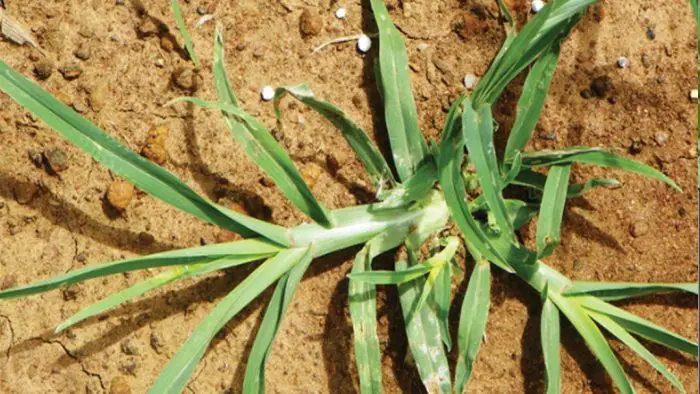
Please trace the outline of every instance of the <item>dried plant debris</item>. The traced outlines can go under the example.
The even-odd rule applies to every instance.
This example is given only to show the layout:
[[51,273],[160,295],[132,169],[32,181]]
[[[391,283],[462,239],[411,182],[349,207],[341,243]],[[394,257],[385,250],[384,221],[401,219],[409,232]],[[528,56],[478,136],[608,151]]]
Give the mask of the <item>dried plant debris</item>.
[[28,43],[35,48],[45,56],[47,55],[46,53],[26,30],[14,19],[9,16],[4,9],[0,8],[0,34],[6,39],[18,45],[24,45]]

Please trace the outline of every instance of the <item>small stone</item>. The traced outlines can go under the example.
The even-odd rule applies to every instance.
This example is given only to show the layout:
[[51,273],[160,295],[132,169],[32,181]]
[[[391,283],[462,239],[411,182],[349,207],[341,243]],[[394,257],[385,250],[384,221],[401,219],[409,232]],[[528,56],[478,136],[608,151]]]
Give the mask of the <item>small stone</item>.
[[134,376],[136,376],[136,372],[138,368],[138,367],[137,363],[133,361],[129,361],[121,365],[120,368],[124,373]]
[[79,64],[75,62],[69,62],[59,67],[59,71],[63,76],[66,80],[72,80],[78,78],[82,74],[83,70]]
[[99,112],[105,107],[107,94],[108,94],[108,87],[107,83],[102,83],[95,86],[90,90],[89,101],[90,106],[94,111]]
[[275,89],[270,86],[266,86],[261,89],[261,93],[260,93],[262,101],[271,101],[274,97],[275,93]]
[[153,19],[146,17],[141,22],[138,27],[138,31],[139,35],[143,37],[147,37],[156,35],[159,31],[159,27]]
[[45,152],[44,157],[48,166],[50,170],[56,173],[61,172],[67,169],[69,165],[68,162],[68,158],[65,152],[61,148],[56,147]]
[[652,64],[650,55],[646,53],[643,53],[641,57],[641,60],[642,64],[645,68],[649,68]]
[[618,67],[622,69],[626,68],[630,66],[630,62],[628,58],[623,56],[619,57],[616,63]]
[[470,73],[470,74],[465,75],[464,80],[464,85],[466,89],[471,90],[476,86],[477,79],[476,75]]
[[109,394],[131,394],[132,392],[126,378],[122,376],[117,376],[110,381],[109,388]]
[[86,254],[81,252],[82,253],[78,253],[75,257],[76,261],[83,263],[87,261],[87,256]]
[[643,236],[648,233],[649,230],[649,226],[645,223],[647,222],[640,221],[634,223],[630,225],[629,230],[630,234],[634,237],[637,238]]
[[609,103],[613,105],[617,103],[618,101],[617,97],[613,96],[611,96],[607,98],[608,103]]
[[74,109],[75,111],[79,113],[83,113],[87,112],[87,108],[85,104],[80,100],[74,100],[71,105]]
[[661,132],[659,132],[654,135],[654,139],[658,146],[664,146],[668,140],[669,136],[667,133]]
[[271,178],[266,176],[262,176],[259,180],[259,183],[264,186],[267,187],[271,187],[275,186],[275,185],[274,181]]
[[54,70],[54,63],[50,58],[46,57],[40,60],[34,64],[34,72],[37,77],[41,80],[45,80],[49,78],[52,74]]
[[196,8],[196,10],[197,14],[201,16],[205,15],[209,13],[207,8],[205,7],[200,6]]
[[82,43],[74,52],[74,56],[79,59],[84,61],[89,59],[91,55],[91,52],[89,47],[86,43]]
[[19,204],[27,204],[33,200],[38,191],[38,188],[36,184],[32,182],[21,182],[17,183],[13,191],[14,196],[16,200]]
[[127,355],[138,355],[139,353],[137,346],[133,344],[135,343],[128,339],[123,342],[122,342],[120,347],[122,352]]
[[699,92],[698,94],[698,89],[692,89],[689,94],[689,98],[692,100],[698,100]]
[[17,279],[15,275],[14,274],[10,274],[3,277],[2,281],[0,283],[0,290],[4,290],[9,289],[15,287],[17,283]]
[[369,51],[371,49],[372,43],[371,39],[368,35],[362,34],[358,39],[357,44],[357,48],[361,53],[365,53]]
[[347,13],[347,11],[345,7],[340,7],[336,10],[335,15],[337,19],[343,19],[346,17]]
[[160,68],[164,67],[165,63],[165,60],[161,58],[158,58],[154,63],[156,67]]
[[162,36],[160,39],[160,45],[163,50],[167,52],[171,52],[174,50],[175,46],[173,42],[170,38],[166,36]]
[[151,127],[148,132],[148,136],[145,144],[140,153],[145,157],[158,164],[164,164],[167,158],[167,153],[165,147],[166,140],[170,131],[166,125],[162,124],[157,126]]
[[72,301],[76,300],[78,296],[78,292],[76,288],[71,288],[67,289],[63,289],[62,294],[64,301]]
[[656,38],[656,34],[654,29],[650,27],[649,26],[646,30],[646,36],[649,40],[653,40]]
[[531,4],[531,9],[533,13],[537,13],[541,11],[544,8],[545,4],[542,0],[533,0]]
[[318,13],[314,12],[307,8],[302,13],[300,16],[299,26],[301,34],[304,38],[311,37],[318,35],[322,31],[323,27],[323,21]]
[[590,87],[590,91],[597,97],[602,98],[606,96],[611,88],[612,84],[610,77],[605,75],[594,78],[591,82]]
[[165,347],[163,338],[160,334],[155,331],[151,333],[150,338],[150,345],[153,350],[158,354],[161,354]]
[[642,152],[643,146],[642,142],[638,139],[634,139],[628,148],[628,151],[632,154],[638,154]]
[[423,42],[420,43],[416,46],[418,47],[416,47],[419,52],[423,52],[429,48],[429,46],[427,43]]
[[107,200],[111,206],[120,211],[125,210],[128,206],[133,197],[134,193],[134,188],[132,184],[125,181],[119,180],[112,183],[108,188],[106,198],[107,196]]
[[28,156],[31,162],[38,168],[43,168],[44,163],[43,160],[43,155],[39,152],[35,150],[31,149],[29,150],[28,151]]
[[592,97],[592,93],[589,89],[585,89],[580,92],[580,96],[585,99],[588,99]]
[[174,71],[172,75],[172,80],[176,86],[185,90],[191,90],[195,89],[197,85],[196,76],[193,70],[189,68],[184,67],[180,67]]
[[154,236],[146,232],[140,232],[137,237],[138,244],[143,247],[146,247],[152,245],[155,241],[155,240]]

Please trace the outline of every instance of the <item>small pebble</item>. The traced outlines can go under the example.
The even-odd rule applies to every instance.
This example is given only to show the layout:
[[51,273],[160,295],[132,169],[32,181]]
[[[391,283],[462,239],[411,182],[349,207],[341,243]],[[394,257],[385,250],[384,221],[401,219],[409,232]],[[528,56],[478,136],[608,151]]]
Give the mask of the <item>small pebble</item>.
[[643,146],[641,140],[637,139],[634,139],[631,143],[628,149],[631,154],[638,154],[642,152]]
[[31,162],[38,168],[43,168],[43,157],[41,153],[35,150],[31,149],[29,150],[28,151],[28,156]]
[[159,31],[159,27],[152,18],[145,17],[141,22],[138,27],[138,33],[143,37],[147,37],[156,35]]
[[626,68],[630,66],[630,62],[628,58],[623,56],[622,56],[620,57],[619,57],[616,63],[619,68]]
[[664,146],[668,140],[669,136],[668,134],[663,132],[659,132],[654,135],[654,139],[656,143],[660,146]]
[[641,221],[631,224],[629,228],[629,231],[632,236],[636,238],[643,236],[648,233],[649,229],[648,224],[647,226],[646,222]]
[[83,113],[87,112],[87,108],[84,103],[80,100],[74,100],[71,105],[74,109],[75,111],[79,113]]
[[164,164],[167,158],[166,145],[166,140],[169,134],[169,130],[167,126],[163,124],[151,127],[148,131],[148,135],[144,146],[141,151],[141,155],[158,164]]
[[105,107],[106,103],[106,99],[108,92],[108,87],[107,83],[102,83],[95,86],[90,90],[89,101],[90,106],[94,111],[99,112]]
[[585,89],[580,92],[580,96],[585,99],[588,99],[592,97],[592,93],[589,89]]
[[160,58],[155,61],[155,66],[159,68],[160,68],[164,67],[165,63],[164,59]]
[[46,57],[38,61],[34,66],[34,72],[37,77],[42,80],[48,79],[52,74],[54,70],[54,63],[50,58]]
[[422,52],[426,50],[429,46],[427,43],[423,42],[422,42],[417,45],[417,50],[420,52]]
[[698,100],[699,94],[698,89],[692,89],[689,94],[689,98],[692,100]]
[[364,53],[368,52],[371,48],[372,44],[370,37],[364,34],[362,34],[359,38],[357,43],[357,47],[360,52]]
[[27,204],[33,200],[38,191],[37,185],[32,182],[21,182],[16,185],[13,191],[14,196],[16,200],[19,204]]
[[46,162],[48,166],[52,171],[57,173],[66,170],[68,167],[68,158],[66,154],[62,149],[58,148],[54,148],[45,152],[44,155]]
[[342,7],[341,7],[336,10],[335,15],[337,19],[343,19],[346,17],[347,13],[347,12],[346,8]]
[[612,85],[611,80],[607,75],[605,75],[594,78],[591,83],[590,88],[591,93],[597,97],[601,98],[605,97],[611,88]]
[[201,7],[197,7],[196,11],[200,16],[205,15],[209,12],[208,11],[207,8],[203,7],[199,6]]
[[11,274],[6,276],[5,276],[0,284],[0,290],[4,290],[12,288],[16,286],[17,282],[16,276]]
[[609,103],[613,105],[616,104],[618,100],[617,97],[613,96],[611,96],[607,98],[608,103]]
[[275,93],[275,89],[270,86],[266,86],[261,89],[261,93],[260,93],[262,100],[267,101],[271,101],[274,97]]
[[172,80],[175,85],[185,90],[193,90],[197,84],[195,72],[189,68],[185,67],[180,67],[173,71]]
[[59,71],[63,76],[66,80],[72,80],[78,78],[82,74],[83,70],[81,66],[77,63],[73,62],[70,62],[63,65],[59,68]]
[[120,211],[125,210],[128,206],[133,197],[134,193],[134,188],[132,184],[128,182],[119,180],[114,182],[108,187],[107,194],[107,200],[111,206]]
[[651,65],[651,57],[649,54],[645,53],[643,53],[641,59],[642,63],[645,68],[649,68]]
[[533,13],[537,13],[541,11],[544,8],[545,4],[543,1],[539,0],[533,0],[531,4],[531,9]]
[[89,46],[84,43],[83,42],[74,52],[74,56],[79,59],[84,61],[89,59],[91,54]]
[[128,339],[121,343],[121,350],[124,354],[129,355],[138,355],[139,353],[138,348],[134,345],[132,341]]
[[466,89],[471,90],[476,86],[476,83],[477,79],[476,75],[470,73],[470,74],[465,75],[463,82]]
[[654,29],[650,27],[646,29],[646,36],[649,40],[653,40],[656,38],[656,34]]
[[163,351],[164,347],[164,341],[161,335],[155,331],[151,333],[150,338],[150,345],[153,350],[158,354],[159,354]]
[[302,13],[300,16],[299,26],[302,37],[310,37],[318,35],[323,29],[323,21],[318,13],[314,12],[307,8]]

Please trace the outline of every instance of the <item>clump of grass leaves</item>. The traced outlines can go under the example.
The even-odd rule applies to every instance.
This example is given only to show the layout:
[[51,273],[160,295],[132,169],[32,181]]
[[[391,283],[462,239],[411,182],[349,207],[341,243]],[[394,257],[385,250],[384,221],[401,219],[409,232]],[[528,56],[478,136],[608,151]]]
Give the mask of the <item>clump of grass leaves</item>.
[[[696,356],[697,344],[613,305],[614,301],[671,291],[699,292],[695,283],[635,283],[572,281],[543,262],[559,244],[563,210],[567,200],[579,196],[596,186],[618,184],[615,180],[593,179],[583,184],[570,183],[571,165],[581,163],[622,169],[660,181],[677,190],[677,184],[657,170],[603,149],[580,147],[551,151],[523,151],[537,122],[560,55],[560,45],[593,0],[553,0],[518,32],[504,3],[498,2],[506,21],[506,41],[472,95],[460,97],[452,104],[439,142],[427,143],[419,129],[404,43],[382,0],[370,1],[379,32],[378,78],[396,176],[362,129],[335,106],[316,97],[306,85],[278,88],[274,103],[280,120],[279,103],[286,95],[303,103],[330,121],[351,146],[380,191],[377,203],[328,211],[313,195],[290,158],[262,124],[240,106],[225,72],[222,32],[216,32],[213,71],[217,100],[209,101],[191,97],[178,99],[220,112],[230,133],[300,211],[314,221],[288,229],[236,213],[202,197],[169,172],[133,152],[5,64],[0,61],[0,88],[72,143],[149,194],[204,221],[241,234],[245,240],[172,251],[87,267],[32,284],[0,292],[0,298],[23,297],[94,278],[135,270],[162,267],[172,268],[84,309],[58,326],[57,332],[133,298],[183,278],[202,275],[242,264],[255,264],[255,270],[218,303],[177,352],[152,386],[152,393],[176,393],[182,391],[216,333],[269,286],[276,285],[247,362],[243,393],[263,393],[265,364],[282,319],[307,268],[316,257],[361,244],[349,276],[349,305],[353,324],[355,355],[362,393],[382,392],[379,340],[376,331],[376,284],[397,285],[411,354],[426,389],[432,393],[463,392],[467,386],[488,319],[492,266],[517,276],[541,294],[541,342],[546,366],[546,393],[560,392],[560,315],[567,317],[623,394],[635,392],[600,328],[627,345],[682,391],[681,382],[644,347],[639,338]],[[527,70],[527,77],[503,157],[497,157],[493,143],[495,126],[491,108],[505,87],[520,73]],[[460,313],[456,340],[450,337],[448,317],[452,302],[451,289],[455,270],[462,271],[453,257],[463,244],[474,261]],[[380,254],[401,247],[405,250],[391,271],[373,270],[371,261]],[[536,250],[529,249],[519,242],[515,231],[536,216]],[[504,198],[502,191],[511,185],[539,192],[541,199],[535,203]],[[451,376],[447,355],[455,342],[457,358],[455,374]],[[451,222],[458,227],[464,238],[440,236]],[[470,200],[466,188],[483,190],[480,196]],[[424,244],[433,245],[430,254],[420,253]]]

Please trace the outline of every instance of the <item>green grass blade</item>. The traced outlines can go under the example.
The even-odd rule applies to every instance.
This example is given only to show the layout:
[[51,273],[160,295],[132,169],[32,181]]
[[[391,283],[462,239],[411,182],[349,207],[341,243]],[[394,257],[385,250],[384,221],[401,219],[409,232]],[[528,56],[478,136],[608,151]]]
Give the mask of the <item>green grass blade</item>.
[[179,30],[181,34],[187,51],[196,68],[198,69],[200,68],[200,64],[195,51],[194,44],[192,41],[182,14],[182,12],[178,0],[170,0],[170,6],[173,13]]
[[[582,196],[594,188],[599,187],[615,187],[620,185],[620,182],[614,179],[600,178],[594,178],[587,181],[583,184],[569,184],[567,192],[567,198],[574,198]],[[512,183],[516,185],[527,187],[539,191],[544,191],[544,187],[546,182],[547,177],[540,173],[529,170],[520,171]]]
[[375,270],[371,271],[353,272],[348,275],[349,278],[356,281],[375,285],[379,284],[383,285],[398,284],[408,282],[424,276],[430,272],[433,267],[425,265],[420,265],[418,266],[413,266],[405,270],[398,271]]
[[466,200],[465,184],[460,171],[462,160],[464,156],[464,141],[461,135],[461,120],[460,107],[463,100],[459,99],[455,102],[449,112],[440,148],[438,167],[439,177],[447,205],[452,215],[452,219],[464,235],[469,247],[477,250],[493,263],[509,272],[513,272],[509,262],[513,260],[522,261],[528,261],[523,253],[515,248],[514,244],[507,239],[497,246],[493,245],[499,238],[487,236],[483,228],[473,218]]
[[[218,99],[224,103],[233,105],[238,107],[239,105],[237,98],[228,78],[225,65],[225,59],[223,27],[219,24],[217,24],[215,32],[214,50],[212,70],[214,83]],[[230,124],[240,123],[226,116],[225,121],[230,129],[232,127]]]
[[501,232],[516,241],[511,222],[508,217],[501,191],[501,177],[497,163],[493,139],[493,122],[490,107],[484,106],[476,110],[472,108],[471,101],[467,98],[464,104],[464,109],[462,117],[462,134],[469,153],[469,158],[474,165],[487,203],[494,215]]
[[378,337],[376,331],[376,292],[375,285],[371,282],[358,280],[357,276],[373,273],[371,269],[371,262],[378,255],[386,251],[399,246],[407,234],[407,230],[401,230],[388,233],[383,233],[370,240],[356,256],[350,276],[349,289],[349,307],[353,326],[355,355],[360,381],[361,393],[381,393],[381,357]]
[[614,353],[600,330],[579,303],[578,299],[566,298],[554,292],[549,292],[550,298],[576,329],[585,341],[589,348],[598,359],[604,367],[621,393],[626,394],[631,394],[635,392],[632,386]]
[[490,265],[486,260],[478,260],[471,275],[461,309],[458,332],[458,345],[459,349],[456,367],[455,380],[455,389],[456,393],[462,393],[469,380],[486,328],[490,302],[490,286],[491,282]]
[[281,113],[279,106],[281,99],[288,93],[293,97],[314,110],[333,124],[336,128],[340,130],[343,136],[352,148],[375,184],[381,185],[386,182],[393,185],[395,181],[390,168],[382,155],[363,130],[355,123],[339,108],[328,102],[317,99],[306,84],[284,87],[276,89],[274,101],[275,113],[278,123],[281,123]]
[[66,139],[117,174],[125,178],[144,191],[169,204],[200,219],[238,233],[246,237],[261,235],[282,245],[288,245],[286,229],[248,217],[219,206],[199,195],[171,173],[137,154],[117,141],[93,124],[63,104],[41,88],[15,71],[3,62],[0,62],[0,89],[9,95],[18,103],[34,114]]
[[268,256],[254,256],[239,258],[226,257],[207,263],[203,263],[188,265],[184,265],[161,273],[155,276],[114,294],[84,309],[62,322],[54,331],[58,333],[80,322],[89,318],[100,314],[131,299],[168,284],[186,278],[201,275],[254,261]]
[[533,153],[527,153],[523,154],[522,163],[523,167],[531,167],[550,166],[558,164],[565,164],[580,163],[615,168],[631,172],[640,175],[646,176],[665,183],[677,191],[681,191],[680,187],[671,179],[659,171],[647,165],[615,154],[614,153],[595,148],[584,148],[577,147],[569,149],[556,151],[541,151]]
[[308,248],[296,248],[282,251],[262,264],[222,300],[218,303],[210,313],[198,326],[190,337],[178,351],[165,368],[149,391],[150,394],[171,393],[178,393],[183,390],[214,336],[224,325],[268,287],[287,272],[308,252]]
[[437,310],[437,315],[440,325],[440,331],[443,341],[449,353],[452,347],[452,341],[449,329],[449,315],[451,303],[451,296],[452,278],[453,274],[452,269],[452,265],[449,260],[440,271],[437,277],[433,292],[434,300]]
[[165,252],[143,257],[139,257],[102,264],[89,266],[28,285],[0,291],[0,299],[22,297],[43,292],[81,282],[89,279],[136,270],[177,265],[185,265],[212,261],[226,256],[258,259],[266,257],[279,251],[279,247],[267,241],[251,239],[231,243],[211,245],[200,247]]
[[546,394],[558,394],[561,390],[561,384],[560,329],[560,320],[559,311],[553,301],[548,298],[548,291],[545,291],[541,317],[541,339],[545,368],[546,382]]
[[516,152],[524,149],[532,134],[539,120],[541,112],[558,62],[560,51],[558,44],[553,44],[555,45],[536,60],[525,81],[522,92],[518,102],[515,122],[510,132],[507,142],[504,155],[506,159],[513,157]]
[[243,392],[253,394],[265,394],[265,365],[272,349],[273,342],[281,325],[283,316],[286,312],[298,285],[313,259],[310,247],[292,269],[279,280],[264,316],[252,347],[247,363],[243,386]]
[[437,170],[434,158],[430,157],[425,160],[419,167],[415,174],[405,182],[397,186],[386,193],[377,196],[383,201],[377,205],[384,208],[404,206],[417,201],[425,197],[428,192],[432,189],[437,180]]
[[631,335],[620,325],[606,315],[593,312],[589,315],[600,325],[626,345],[633,350],[643,359],[651,365],[676,387],[683,394],[685,390],[682,384],[675,375],[668,370],[661,362],[635,338]]
[[566,201],[571,165],[556,165],[551,168],[546,180],[539,216],[537,222],[536,242],[538,254],[538,258],[546,257],[551,255],[560,242],[560,236],[562,219]]
[[528,204],[520,200],[506,199],[506,207],[513,224],[514,229],[520,229],[524,225],[530,222],[531,219],[537,215],[538,211],[538,207],[532,204]]
[[[443,341],[438,318],[437,307],[432,299],[426,301],[421,309],[417,309],[417,304],[421,295],[425,280],[420,278],[419,279],[398,285],[399,297],[410,350],[425,389],[430,393],[439,393],[450,394],[451,387],[448,362],[443,346]],[[395,267],[396,271],[401,271],[419,264],[415,256],[415,252],[409,249],[408,255],[410,260],[410,265],[405,261],[397,261]]]
[[405,181],[411,177],[428,152],[427,145],[418,125],[416,105],[411,90],[410,71],[408,65],[408,57],[404,43],[400,33],[393,24],[386,6],[382,0],[370,0],[372,10],[379,32],[379,65],[382,94],[385,111],[385,120],[388,132],[394,163],[401,181]]
[[223,111],[240,120],[239,122],[228,122],[232,135],[245,149],[251,159],[257,163],[276,184],[287,198],[300,210],[318,223],[326,227],[331,227],[331,221],[329,213],[316,199],[311,192],[291,159],[265,127],[257,120],[238,107],[232,104],[208,102],[197,98],[189,97],[184,97],[173,101],[173,103],[181,101],[190,102],[204,108]]
[[605,301],[612,301],[638,297],[655,294],[681,291],[698,295],[698,283],[644,283],[622,282],[574,281],[571,286],[563,293],[566,295],[588,295],[593,296]]
[[582,304],[586,309],[603,314],[609,317],[625,329],[653,342],[658,343],[669,348],[684,352],[697,357],[698,355],[698,344],[665,329],[635,315],[605,302],[594,297],[585,296],[580,298]]

